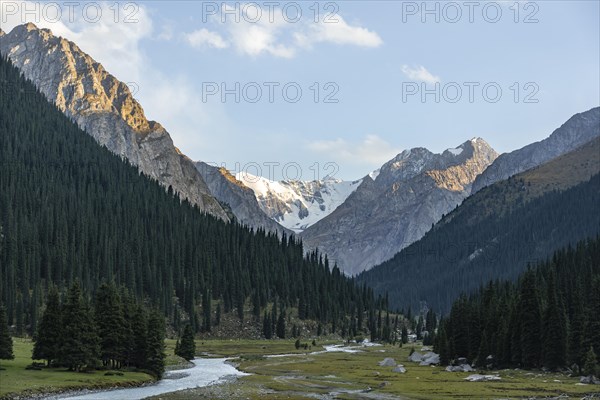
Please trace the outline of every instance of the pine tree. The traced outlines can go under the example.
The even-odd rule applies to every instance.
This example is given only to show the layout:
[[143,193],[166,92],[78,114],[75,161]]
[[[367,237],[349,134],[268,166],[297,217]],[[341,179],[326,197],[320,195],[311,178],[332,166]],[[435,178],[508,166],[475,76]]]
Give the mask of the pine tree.
[[445,327],[446,323],[441,323],[435,340],[434,346],[434,350],[440,355],[440,361],[441,365],[448,365],[450,361],[450,358],[448,344],[448,340]]
[[13,350],[13,344],[12,339],[9,333],[5,307],[2,305],[0,305],[0,359],[11,360],[9,359],[14,359]]
[[402,327],[401,336],[401,341],[403,344],[407,344],[408,342],[408,331],[406,326],[404,326]]
[[63,321],[61,313],[61,309],[58,288],[55,286],[51,286],[48,292],[45,309],[41,318],[35,337],[35,341],[32,355],[32,359],[37,360],[43,359],[47,361],[47,365],[51,367],[52,361],[60,358],[61,345],[63,338]]
[[211,302],[211,298],[210,293],[208,289],[206,289],[202,297],[203,323],[202,329],[206,332],[211,332],[211,309],[212,307]]
[[99,288],[96,296],[95,307],[95,320],[100,340],[101,359],[104,366],[116,367],[122,354],[125,337],[124,329],[125,325],[121,300],[115,286],[104,283]]
[[597,275],[593,280],[591,287],[591,294],[587,321],[588,319],[588,326],[586,330],[588,343],[593,347],[596,353],[596,357],[600,359],[600,282],[600,275]]
[[81,289],[79,283],[75,282],[71,287],[68,293],[67,300],[63,308],[63,316],[64,332],[60,358],[62,363],[66,364],[70,370],[80,371],[82,367],[95,365],[98,358],[99,352],[98,339],[95,324],[89,308],[85,303],[82,297]]
[[550,273],[548,285],[547,306],[544,314],[543,323],[543,341],[542,346],[543,364],[547,369],[554,370],[567,364],[567,327],[565,313],[556,290],[554,273]]
[[267,339],[271,339],[272,337],[272,325],[269,313],[266,311],[264,312],[263,323],[263,336]]
[[282,309],[279,315],[277,322],[276,333],[279,338],[284,339],[285,339],[286,335],[285,313],[285,309]]
[[517,309],[519,316],[520,331],[519,338],[522,352],[521,361],[525,368],[534,368],[539,366],[541,357],[541,324],[540,307],[535,278],[535,274],[532,270],[528,270],[524,275],[521,290],[519,296],[519,303]]
[[195,358],[196,348],[194,338],[194,333],[189,323],[185,326],[180,342],[178,339],[178,346],[176,349],[176,354],[185,359],[189,361]]
[[147,344],[146,353],[145,368],[153,374],[158,379],[162,378],[164,372],[165,366],[164,339],[165,339],[165,324],[164,317],[157,311],[152,311],[148,319],[147,330]]
[[586,354],[584,360],[584,365],[583,369],[584,375],[591,376],[595,376],[597,372],[598,368],[598,364],[595,352],[593,347],[590,347],[589,351]]
[[218,303],[217,305],[215,319],[215,326],[219,326],[220,325],[221,317],[221,303]]

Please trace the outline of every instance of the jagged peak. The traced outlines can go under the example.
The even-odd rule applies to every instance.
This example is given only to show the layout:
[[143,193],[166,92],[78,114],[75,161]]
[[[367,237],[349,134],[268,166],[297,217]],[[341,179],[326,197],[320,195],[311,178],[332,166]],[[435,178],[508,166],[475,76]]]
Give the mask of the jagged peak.
[[[81,88],[85,88],[86,92],[81,98],[65,98],[64,91],[58,90],[58,87],[47,88],[49,98],[57,103],[59,108],[68,110],[74,114],[80,112],[82,104],[89,103],[90,109],[116,112],[135,132],[143,136],[153,132],[162,133],[164,130],[161,125],[146,118],[143,108],[134,98],[128,86],[109,73],[102,65],[81,49],[73,42],[62,37],[57,37],[48,29],[39,29],[34,23],[27,23],[15,27],[10,34],[2,37],[2,41],[7,41],[6,45],[17,46],[23,43],[31,37],[30,32],[34,32],[35,42],[18,52],[40,52],[46,55],[52,49],[58,49],[58,54],[63,54],[62,58],[54,56],[52,61],[57,66],[54,70],[61,81],[60,86],[71,86],[76,85]],[[12,62],[23,62],[31,57],[17,55]],[[39,65],[28,64],[30,69],[41,69]],[[45,62],[43,58],[37,58],[41,62]],[[78,92],[73,90],[73,94]]]

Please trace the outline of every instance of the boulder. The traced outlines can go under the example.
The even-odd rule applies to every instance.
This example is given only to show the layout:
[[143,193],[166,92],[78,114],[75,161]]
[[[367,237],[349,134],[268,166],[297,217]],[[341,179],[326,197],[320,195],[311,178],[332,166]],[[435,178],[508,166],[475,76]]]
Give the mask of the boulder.
[[580,377],[580,383],[587,384],[593,384],[600,385],[600,379],[599,379],[594,376],[590,375],[591,376],[584,376]]
[[472,365],[467,364],[465,364],[461,365],[461,366],[464,372],[472,372],[476,370],[470,366]]
[[406,369],[401,365],[397,365],[392,371],[392,372],[401,373],[406,373]]
[[416,351],[409,356],[409,361],[414,362],[421,362],[423,359],[423,355],[420,353]]
[[379,362],[379,366],[393,367],[397,365],[397,364],[393,358],[385,358],[384,360]]
[[440,363],[440,359],[439,354],[433,353],[434,352],[429,352],[422,356],[422,361],[421,359],[420,365],[424,366],[438,364]]

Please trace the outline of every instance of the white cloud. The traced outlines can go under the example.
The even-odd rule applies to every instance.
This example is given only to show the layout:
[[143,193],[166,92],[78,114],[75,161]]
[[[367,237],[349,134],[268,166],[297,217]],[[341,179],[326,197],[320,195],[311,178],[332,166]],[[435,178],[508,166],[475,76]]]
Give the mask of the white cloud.
[[168,41],[172,39],[174,35],[172,26],[169,24],[165,24],[167,25],[163,25],[162,30],[158,36],[158,40]]
[[[352,45],[362,47],[378,47],[384,42],[377,33],[360,26],[353,26],[349,24],[339,15],[335,17],[337,21],[328,23],[321,21],[317,23],[309,19],[302,20],[296,23],[286,21],[281,10],[276,9],[273,14],[273,19],[265,17],[253,22],[255,15],[241,18],[237,21],[233,18],[227,18],[223,22],[220,17],[213,16],[211,23],[216,27],[212,32],[205,28],[186,34],[187,42],[194,47],[212,43],[212,47],[221,49],[230,44],[241,54],[256,56],[267,54],[282,58],[294,58],[300,49],[309,49],[318,43],[331,43],[339,45]],[[235,9],[225,3],[222,7],[224,11],[231,11]],[[245,4],[235,5],[243,11]],[[217,34],[216,29],[223,32]]]
[[388,142],[376,135],[370,134],[357,143],[350,142],[342,138],[338,138],[334,140],[328,140],[316,141],[308,144],[308,148],[317,153],[322,153],[329,154],[331,158],[337,158],[345,163],[375,166],[381,166],[402,151],[399,149],[395,148]]
[[[16,7],[16,12],[6,13],[3,17],[2,29],[8,33],[16,26],[29,22],[33,22],[40,28],[49,28],[54,35],[63,37],[76,43],[79,47],[93,58],[102,63],[107,70],[124,82],[137,81],[141,80],[140,66],[144,64],[144,58],[139,46],[139,41],[149,37],[152,31],[152,21],[144,7],[140,6],[133,15],[135,22],[128,23],[123,20],[115,20],[112,4],[103,2],[94,4],[101,8],[101,17],[98,21],[92,22],[84,20],[83,5],[76,6],[73,2],[74,9],[71,16],[69,8],[62,6],[60,15],[62,19],[54,20],[54,13],[52,20],[42,17],[45,15],[39,3],[25,1],[23,2],[9,2]],[[8,2],[3,2],[2,9],[5,12]],[[26,13],[22,10],[37,10],[33,12]]]
[[220,34],[210,31],[205,28],[195,31],[185,35],[187,42],[193,47],[197,48],[210,47],[220,49],[227,48],[229,45],[223,38]]
[[229,31],[232,43],[240,53],[246,54],[252,56],[257,56],[263,53],[267,53],[280,58],[292,58],[295,54],[295,50],[291,47],[278,43],[278,32],[281,26],[275,23],[255,24],[247,23],[231,24]]
[[437,83],[441,81],[440,77],[436,76],[431,73],[423,66],[419,66],[412,68],[407,65],[402,65],[402,72],[410,79],[417,81],[421,81],[429,84],[433,84]]
[[315,43],[329,42],[334,44],[353,45],[363,47],[379,47],[383,42],[380,36],[375,32],[362,27],[349,25],[340,15],[336,16],[337,22],[328,23],[322,22],[310,24],[305,32],[296,32],[294,36],[297,44],[303,47],[309,47]]

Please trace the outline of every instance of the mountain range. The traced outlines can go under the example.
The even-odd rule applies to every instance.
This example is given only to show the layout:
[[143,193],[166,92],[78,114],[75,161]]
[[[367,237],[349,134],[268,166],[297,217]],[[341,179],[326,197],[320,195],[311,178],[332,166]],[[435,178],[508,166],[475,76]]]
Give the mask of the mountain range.
[[491,280],[514,279],[525,270],[528,264],[536,264],[551,256],[556,250],[600,234],[600,215],[597,211],[600,203],[600,138],[596,137],[589,142],[544,164],[488,186],[466,199],[462,205],[447,215],[419,240],[397,254],[391,259],[358,276],[358,281],[365,283],[380,293],[389,293],[391,303],[397,306],[411,305],[417,308],[422,300],[437,310],[447,311],[450,304],[461,293],[468,293]]
[[306,251],[319,248],[347,274],[357,274],[392,258],[395,254],[421,238],[441,219],[457,207],[468,197],[488,186],[566,154],[600,135],[600,107],[572,117],[546,139],[509,153],[499,155],[481,138],[473,139],[437,155],[424,148],[405,150],[372,173],[354,181],[346,181],[330,178],[314,181],[274,181],[244,173],[233,174],[225,169],[214,167],[200,161],[193,161],[176,148],[168,132],[157,122],[147,120],[141,105],[134,99],[128,87],[113,76],[74,43],[30,23],[15,27],[8,35],[0,30],[0,54],[8,58],[46,97],[101,145],[138,167],[141,172],[168,187],[206,212],[226,221],[235,221],[253,228],[301,237]]

